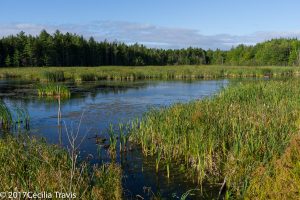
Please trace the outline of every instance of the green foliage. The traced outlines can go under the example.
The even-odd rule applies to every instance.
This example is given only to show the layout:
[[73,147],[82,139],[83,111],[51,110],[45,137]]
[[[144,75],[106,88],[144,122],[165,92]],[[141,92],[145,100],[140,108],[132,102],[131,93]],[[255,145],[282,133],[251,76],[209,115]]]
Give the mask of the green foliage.
[[[96,42],[92,37],[87,40],[80,36],[68,33],[64,34],[58,31],[51,35],[44,30],[37,36],[25,35],[23,31],[15,36],[10,36],[0,39],[0,43],[4,48],[0,49],[0,55],[4,55],[0,57],[0,66],[89,66],[112,65],[140,66],[145,65],[167,65],[190,64],[206,64],[206,59],[205,50],[198,48],[191,48],[179,50],[149,49],[142,45],[135,44],[133,45],[127,45],[123,43],[102,41],[103,42]],[[8,62],[7,58],[13,58],[13,62]]]
[[[292,137],[299,132],[300,104],[300,95],[299,80],[295,80],[259,82],[244,82],[228,88],[212,99],[191,102],[187,104],[177,104],[168,108],[151,111],[137,125],[132,128],[130,137],[131,141],[140,145],[144,154],[157,156],[161,162],[170,163],[170,161],[184,163],[197,178],[200,183],[207,181],[214,183],[219,183],[226,179],[227,192],[238,198],[244,198],[248,191],[249,185],[254,184],[258,181],[264,181],[256,174],[263,165],[264,172],[271,175],[275,173],[274,168],[276,164],[273,160],[280,157],[286,151]],[[170,166],[165,175],[173,172]],[[293,170],[298,173],[297,178],[299,178],[298,168]],[[295,197],[299,197],[299,193],[294,193]],[[292,169],[289,173],[294,173]],[[298,164],[294,163],[296,168]]]
[[11,66],[11,60],[9,55],[7,55],[5,61],[5,66],[7,67]]
[[25,35],[25,33],[21,32],[15,36],[10,36],[0,39],[0,44],[4,47],[0,49],[0,66],[89,66],[112,65],[134,66],[155,65],[201,65],[205,64],[222,65],[265,66],[284,66],[288,65],[293,66],[299,66],[300,62],[299,54],[300,50],[300,42],[296,39],[275,39],[257,44],[253,46],[239,45],[231,49],[226,51],[218,49],[206,51],[200,48],[172,49],[165,50],[161,49],[147,48],[143,45],[136,44],[132,45],[127,45],[123,43],[102,41],[98,42],[91,38],[87,40],[80,36],[68,33],[64,34],[58,31],[51,35],[44,30],[37,36]]
[[48,71],[44,72],[44,77],[45,77],[47,81],[54,82],[64,81],[65,80],[64,73],[63,71]]
[[121,66],[83,67],[51,67],[37,68],[33,67],[11,68],[0,68],[0,77],[7,77],[5,78],[18,77],[24,79],[43,81],[69,80],[82,81],[105,80],[133,80],[156,79],[172,80],[173,79],[181,80],[202,79],[227,78],[246,77],[258,77],[271,76],[275,77],[292,76],[298,76],[300,73],[300,67],[278,67],[276,66],[268,67],[228,66],[217,66],[213,65],[209,66],[202,65],[202,66],[183,66],[139,66],[135,67]]
[[[26,136],[22,136],[15,138],[8,136],[8,137],[0,139],[0,161],[1,165],[0,172],[1,179],[0,188],[4,191],[12,192],[17,191],[25,191],[40,192],[45,191],[49,193],[55,194],[55,192],[70,193],[76,193],[76,197],[79,199],[94,199],[107,200],[114,199],[116,200],[121,199],[122,192],[121,183],[121,175],[120,168],[114,164],[104,165],[99,167],[95,166],[93,168],[85,162],[78,162],[73,169],[71,159],[68,152],[57,146],[49,145],[42,141],[34,138],[30,138]],[[72,170],[74,176],[72,185],[70,179],[70,174]],[[53,197],[53,199],[62,199]]]
[[96,78],[95,74],[91,73],[85,73],[78,75],[80,76],[80,80],[83,81],[95,81],[96,79]]
[[12,115],[10,110],[8,108],[3,100],[1,100],[0,103],[0,113],[1,127],[2,129],[6,129],[6,130],[10,128],[11,128],[13,121]]
[[42,97],[43,96],[53,97],[66,98],[70,97],[70,93],[71,95],[69,88],[63,85],[49,84],[45,84],[47,85],[38,85],[38,95]]

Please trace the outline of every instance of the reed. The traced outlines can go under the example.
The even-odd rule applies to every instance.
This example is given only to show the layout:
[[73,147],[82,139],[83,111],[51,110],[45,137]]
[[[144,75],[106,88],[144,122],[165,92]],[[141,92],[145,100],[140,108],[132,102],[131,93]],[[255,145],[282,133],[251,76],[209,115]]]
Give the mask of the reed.
[[96,78],[95,74],[91,73],[85,73],[78,75],[80,76],[80,80],[83,81],[95,81],[96,79]]
[[139,66],[135,67],[123,66],[112,66],[90,67],[32,67],[10,68],[0,68],[0,77],[17,77],[25,79],[54,82],[68,80],[82,81],[105,80],[129,80],[127,81],[136,80],[161,79],[183,80],[198,79],[232,78],[243,77],[284,77],[299,76],[300,72],[300,67],[261,66],[257,67],[249,66],[210,66]]
[[[17,189],[21,191],[37,191],[45,191],[49,193],[55,194],[55,192],[70,193],[76,194],[76,199],[101,199],[105,200],[116,199],[121,199],[122,194],[121,181],[121,172],[119,167],[114,164],[110,164],[92,167],[84,160],[77,162],[75,168],[72,167],[70,156],[67,151],[54,145],[47,145],[44,141],[23,135],[16,138],[9,136],[0,139],[0,160],[1,164],[0,173],[1,178],[0,187],[3,190],[9,192],[13,192]],[[70,187],[70,171],[74,171],[74,175],[72,187]],[[60,198],[51,197],[54,199],[62,199]]]
[[117,136],[112,124],[111,123],[108,130],[109,138],[109,150],[112,155],[115,155],[116,154],[117,144]]
[[167,176],[170,176],[171,162],[185,163],[190,172],[197,175],[197,180],[201,183],[208,181],[212,183],[225,183],[227,188],[227,197],[244,198],[249,191],[249,185],[255,177],[255,172],[263,166],[267,174],[273,174],[275,165],[273,160],[281,156],[287,148],[292,136],[298,132],[300,127],[300,88],[298,87],[300,80],[293,79],[289,80],[274,80],[265,82],[261,81],[250,81],[236,84],[224,90],[215,97],[183,104],[177,104],[167,108],[150,111],[137,125],[133,126],[130,132],[130,141],[139,145],[146,156],[157,155],[157,163],[165,163],[167,171]]
[[13,118],[11,112],[3,101],[2,99],[0,102],[0,116],[1,124],[1,128],[7,130],[10,128],[13,123]]
[[47,71],[43,73],[44,78],[48,81],[51,82],[56,82],[65,81],[65,79],[64,72],[62,71]]
[[63,85],[52,84],[52,83],[50,84],[46,84],[38,85],[37,89],[38,91],[38,95],[41,97],[46,96],[50,97],[69,98],[71,94],[69,88]]
[[129,137],[129,134],[127,134],[127,125],[125,125],[121,123],[119,125],[119,139],[120,143],[119,141],[120,152],[126,152],[127,150],[127,145]]

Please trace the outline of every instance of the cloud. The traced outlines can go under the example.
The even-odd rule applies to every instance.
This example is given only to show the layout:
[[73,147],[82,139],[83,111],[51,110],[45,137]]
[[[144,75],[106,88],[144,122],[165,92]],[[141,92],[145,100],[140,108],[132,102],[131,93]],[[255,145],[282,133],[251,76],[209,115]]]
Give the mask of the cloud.
[[43,29],[45,29],[51,33],[58,29],[63,32],[67,32],[76,33],[87,38],[92,36],[99,41],[106,39],[109,41],[117,41],[124,42],[128,44],[138,43],[143,44],[149,47],[162,48],[172,48],[176,49],[181,48],[185,48],[190,46],[194,47],[198,47],[206,49],[214,49],[218,48],[223,49],[228,49],[239,44],[252,45],[269,39],[283,37],[291,38],[300,37],[300,31],[288,32],[261,31],[246,35],[219,34],[213,35],[205,35],[200,33],[199,30],[192,29],[180,28],[157,26],[149,24],[136,23],[120,21],[95,21],[87,24],[42,24],[20,23],[0,24],[0,36],[6,36],[12,34],[16,34],[23,30],[26,34],[36,35]]

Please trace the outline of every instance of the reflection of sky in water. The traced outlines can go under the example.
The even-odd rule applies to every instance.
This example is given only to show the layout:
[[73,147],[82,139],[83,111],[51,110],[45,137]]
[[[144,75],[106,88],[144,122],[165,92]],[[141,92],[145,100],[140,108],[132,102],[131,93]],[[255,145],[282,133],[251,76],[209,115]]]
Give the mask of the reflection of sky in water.
[[[128,121],[140,117],[149,109],[155,107],[163,107],[178,102],[185,102],[209,96],[216,93],[220,88],[227,85],[227,80],[211,80],[207,81],[179,82],[169,81],[142,82],[138,83],[134,82],[130,85],[120,87],[116,86],[108,87],[104,85],[91,84],[89,88],[84,88],[85,85],[76,87],[72,86],[72,91],[76,91],[76,94],[73,93],[71,99],[63,102],[61,107],[62,113],[62,119],[67,126],[76,128],[78,122],[83,112],[83,119],[81,124],[80,135],[83,136],[87,134],[87,138],[94,136],[96,134],[105,134],[110,123],[115,124]],[[59,139],[57,124],[57,114],[58,104],[55,102],[41,100],[34,96],[34,91],[30,90],[30,86],[26,83],[14,81],[7,82],[2,80],[0,83],[0,92],[2,96],[6,96],[5,101],[11,108],[13,108],[21,105],[27,109],[30,115],[31,134],[39,135],[47,138],[47,142],[58,143]],[[136,152],[126,158],[131,162],[126,162],[123,166],[124,177],[123,184],[129,194],[134,196],[143,192],[142,186],[150,186],[154,192],[160,191],[162,195],[168,194],[169,195],[173,192],[183,193],[195,185],[188,183],[184,183],[185,179],[179,174],[170,179],[172,183],[161,175],[156,176],[152,161],[147,159],[144,159],[140,153]],[[86,139],[81,146],[81,155],[93,154],[97,155],[97,148],[93,139]],[[62,135],[63,144],[66,144],[67,138],[64,129]],[[9,98],[4,94],[10,94]],[[144,171],[141,171],[143,165]],[[174,171],[173,175],[177,174]]]

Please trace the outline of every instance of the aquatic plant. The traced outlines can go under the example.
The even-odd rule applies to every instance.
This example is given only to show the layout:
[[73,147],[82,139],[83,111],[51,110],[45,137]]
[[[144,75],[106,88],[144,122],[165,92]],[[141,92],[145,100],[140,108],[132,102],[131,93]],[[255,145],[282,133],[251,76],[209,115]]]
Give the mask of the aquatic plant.
[[164,163],[169,177],[172,162],[184,163],[192,174],[197,174],[197,180],[201,183],[208,181],[212,183],[225,183],[227,189],[226,193],[227,197],[242,198],[254,187],[249,187],[253,180],[262,181],[255,178],[255,172],[263,166],[266,174],[274,174],[275,165],[273,159],[281,156],[286,150],[293,135],[299,132],[300,126],[299,118],[300,114],[300,88],[298,87],[300,80],[295,79],[291,80],[275,80],[266,82],[260,81],[249,81],[238,83],[224,90],[215,97],[183,104],[177,104],[167,108],[150,111],[138,124],[131,129],[130,134],[131,142],[139,144],[145,156],[154,155],[158,158],[157,163]]
[[38,95],[42,97],[43,96],[62,98],[66,98],[70,97],[70,92],[69,88],[63,85],[59,85],[50,83],[51,84],[44,84],[38,85],[37,89],[38,91]]
[[[21,191],[35,191],[37,187],[41,191],[54,194],[58,191],[62,193],[70,193],[75,194],[77,199],[101,199],[105,200],[116,199],[121,199],[122,194],[121,179],[121,172],[119,167],[114,164],[108,164],[97,167],[98,166],[91,166],[84,161],[76,163],[75,168],[72,166],[70,156],[67,151],[55,145],[47,145],[44,141],[23,135],[21,135],[17,138],[10,136],[0,139],[0,160],[1,164],[0,173],[1,179],[0,188],[8,192],[14,192],[16,187]],[[73,177],[73,183],[70,188],[70,171],[74,172]],[[13,176],[8,176],[7,174],[11,174]]]
[[9,73],[9,77],[18,77],[25,79],[54,82],[68,80],[84,81],[103,80],[121,80],[119,81],[129,80],[166,79],[174,79],[178,80],[191,79],[205,79],[226,78],[249,77],[262,77],[266,76],[279,77],[284,77],[299,76],[300,72],[300,67],[283,67],[275,66],[271,67],[263,66],[256,67],[238,66],[216,66],[212,65],[208,66],[183,66],[148,66],[138,67],[116,66],[86,67],[57,67],[37,68],[33,67],[11,68],[0,68],[0,77],[4,77]]
[[78,76],[80,76],[80,80],[83,81],[95,81],[96,79],[96,78],[95,74],[91,73],[83,73]]
[[64,72],[62,71],[49,71],[51,70],[44,72],[43,77],[44,75],[44,79],[45,77],[47,81],[52,82],[56,82],[65,81],[65,79]]
[[2,129],[9,129],[11,126],[13,122],[13,120],[12,115],[10,111],[3,100],[0,100],[0,115],[1,125]]
[[111,123],[108,130],[109,138],[109,149],[110,153],[114,154],[116,153],[117,143],[117,137],[116,133],[113,128],[113,126]]

